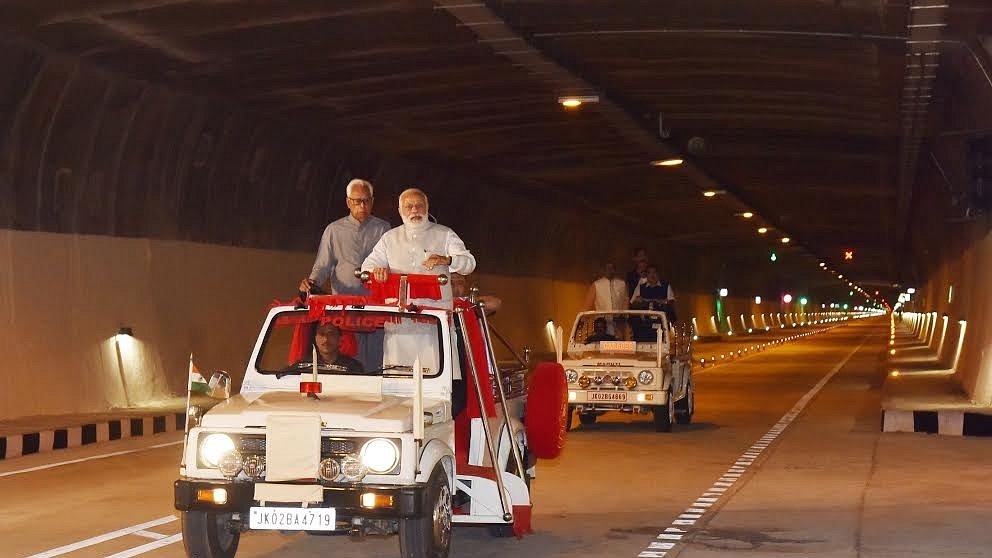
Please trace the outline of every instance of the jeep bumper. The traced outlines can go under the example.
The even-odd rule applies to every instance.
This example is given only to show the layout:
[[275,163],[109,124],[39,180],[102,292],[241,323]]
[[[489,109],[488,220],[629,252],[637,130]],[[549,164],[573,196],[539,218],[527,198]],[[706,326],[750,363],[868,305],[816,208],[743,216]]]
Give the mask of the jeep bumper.
[[[334,508],[339,521],[356,518],[369,519],[423,518],[426,507],[423,503],[426,484],[399,486],[383,485],[339,486],[323,486],[323,502],[310,507]],[[189,480],[181,479],[174,482],[175,509],[182,511],[208,511],[222,513],[248,513],[251,507],[261,505],[254,498],[254,482]],[[371,492],[391,498],[392,505],[373,508],[366,508],[361,505],[361,495]],[[198,494],[216,489],[226,489],[226,503],[220,504],[198,498]],[[276,504],[274,505],[299,507],[299,504]]]

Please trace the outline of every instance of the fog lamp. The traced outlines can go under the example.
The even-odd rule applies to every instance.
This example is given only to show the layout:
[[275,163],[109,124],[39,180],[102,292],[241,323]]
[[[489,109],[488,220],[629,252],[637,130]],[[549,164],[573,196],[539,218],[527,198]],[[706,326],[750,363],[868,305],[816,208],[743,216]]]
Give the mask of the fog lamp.
[[569,383],[575,383],[578,379],[578,372],[573,369],[567,369],[566,372],[566,381]]
[[601,380],[603,384],[609,385],[614,383],[614,379],[612,375],[606,374],[608,375],[603,376]]
[[243,469],[246,475],[253,478],[260,478],[263,476],[265,469],[265,457],[261,455],[249,455],[243,459]]
[[341,468],[337,461],[331,458],[325,458],[320,463],[318,469],[318,475],[320,479],[329,482],[334,481],[341,474]]
[[236,451],[230,451],[222,456],[218,467],[223,475],[230,478],[234,477],[241,471],[243,464],[242,455]]
[[604,377],[600,376],[596,375],[598,376],[593,377],[593,382],[597,385],[601,385],[604,381]]
[[633,376],[629,376],[624,378],[623,382],[625,387],[629,390],[633,389],[637,386],[637,381]]
[[348,482],[358,482],[367,475],[368,471],[366,467],[362,463],[360,458],[354,454],[350,454],[341,459],[341,473]]
[[586,389],[590,386],[591,382],[590,378],[587,376],[583,376],[578,379],[578,384],[582,389]]

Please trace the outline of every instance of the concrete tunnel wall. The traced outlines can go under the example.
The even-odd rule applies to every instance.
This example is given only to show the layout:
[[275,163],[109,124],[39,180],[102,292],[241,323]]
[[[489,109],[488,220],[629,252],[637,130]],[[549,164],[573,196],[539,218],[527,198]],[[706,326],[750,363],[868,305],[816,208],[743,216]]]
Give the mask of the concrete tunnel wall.
[[[568,329],[599,263],[612,259],[624,271],[634,248],[645,247],[677,291],[681,319],[698,318],[701,326],[714,312],[717,288],[724,283],[738,287],[724,303],[726,315],[787,311],[777,301],[780,279],[749,276],[747,270],[722,269],[713,256],[656,244],[648,231],[631,231],[624,225],[580,212],[566,199],[446,162],[443,170],[433,161],[374,154],[324,135],[310,123],[275,121],[241,107],[113,75],[81,62],[0,38],[0,61],[8,77],[0,92],[0,351],[7,358],[0,379],[0,418],[101,410],[150,402],[185,389],[186,358],[192,351],[201,369],[243,369],[266,307],[275,298],[289,299],[312,263],[314,247],[325,224],[345,213],[343,185],[353,176],[367,177],[376,184],[376,213],[396,224],[396,194],[408,185],[419,185],[432,195],[431,213],[460,233],[481,262],[473,281],[505,302],[493,323],[516,344],[543,349],[545,320],[552,318]],[[118,362],[112,335],[124,324],[135,329],[133,354],[125,347]],[[756,308],[752,296],[761,295],[768,301]],[[976,391],[989,382],[978,379]]]

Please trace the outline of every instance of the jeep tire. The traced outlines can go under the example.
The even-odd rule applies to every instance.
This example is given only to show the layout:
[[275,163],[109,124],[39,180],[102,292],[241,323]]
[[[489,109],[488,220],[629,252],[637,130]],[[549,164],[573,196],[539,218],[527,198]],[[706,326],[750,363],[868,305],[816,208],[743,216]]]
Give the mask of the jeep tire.
[[675,416],[678,424],[690,424],[694,413],[694,386],[691,378],[686,387],[686,391],[684,397],[675,404]]
[[673,423],[675,419],[675,404],[673,400],[673,393],[670,387],[666,393],[666,403],[662,406],[656,406],[653,410],[653,421],[656,432],[671,432]]
[[431,474],[425,491],[424,508],[428,515],[422,518],[401,519],[399,527],[400,555],[404,558],[446,558],[450,552],[452,523],[452,495],[447,475],[442,465],[438,463]]
[[191,558],[233,558],[237,551],[240,538],[240,532],[232,532],[229,523],[232,518],[232,514],[201,511],[187,511],[182,513],[182,537],[187,556]]

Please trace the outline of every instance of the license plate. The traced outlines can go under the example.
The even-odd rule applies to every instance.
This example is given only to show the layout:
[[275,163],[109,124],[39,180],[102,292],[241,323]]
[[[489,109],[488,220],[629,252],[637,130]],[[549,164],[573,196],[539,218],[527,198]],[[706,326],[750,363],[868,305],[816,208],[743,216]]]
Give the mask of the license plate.
[[611,402],[622,401],[627,401],[627,393],[618,391],[616,392],[605,391],[603,392],[588,392],[587,401],[607,401]]
[[300,530],[330,531],[335,529],[336,514],[334,508],[292,508],[270,507],[250,507],[249,525],[251,529]]

